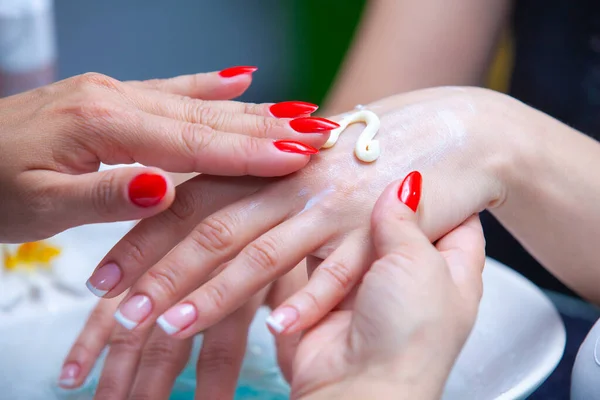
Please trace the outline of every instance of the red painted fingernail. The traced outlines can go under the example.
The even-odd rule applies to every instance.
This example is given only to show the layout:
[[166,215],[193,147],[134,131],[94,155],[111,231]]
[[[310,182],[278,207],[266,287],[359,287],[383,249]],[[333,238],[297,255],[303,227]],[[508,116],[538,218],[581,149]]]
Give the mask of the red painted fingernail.
[[167,191],[167,182],[161,175],[149,173],[144,173],[135,177],[129,184],[128,194],[131,201],[136,205],[142,207],[149,207],[157,205],[164,197]]
[[233,67],[222,70],[219,73],[220,76],[225,78],[229,78],[234,77],[245,74],[251,74],[257,70],[259,68],[252,66],[235,66],[237,67]]
[[309,155],[318,153],[317,149],[299,142],[286,140],[279,140],[274,142],[275,147],[281,151],[285,152]]
[[319,107],[316,105],[311,103],[299,101],[287,101],[274,104],[270,107],[270,111],[273,116],[277,118],[294,118],[314,113]]
[[330,131],[334,129],[339,128],[340,125],[334,122],[324,118],[316,117],[300,117],[302,118],[297,118],[290,121],[290,125],[295,132],[304,133],[317,133]]
[[420,201],[421,196],[422,182],[422,175],[417,171],[413,171],[406,176],[401,185],[398,191],[398,196],[399,200],[405,204],[415,212],[416,212]]

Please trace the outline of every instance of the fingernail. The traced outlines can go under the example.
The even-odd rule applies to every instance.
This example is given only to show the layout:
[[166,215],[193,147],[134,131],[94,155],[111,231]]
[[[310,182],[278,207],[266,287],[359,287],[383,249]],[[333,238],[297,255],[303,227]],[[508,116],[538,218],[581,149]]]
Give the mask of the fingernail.
[[298,312],[295,308],[291,307],[283,307],[274,311],[266,318],[266,322],[269,327],[277,334],[281,333],[288,328],[298,320],[299,316]]
[[290,121],[291,128],[297,132],[302,133],[316,133],[327,132],[340,127],[340,125],[332,121],[328,120],[324,118],[316,117],[300,117],[302,118],[297,118]]
[[235,77],[241,75],[247,74],[251,74],[257,70],[258,68],[254,66],[236,66],[234,67],[228,68],[220,71],[219,74],[221,77],[228,78]]
[[157,319],[158,325],[169,335],[173,335],[188,327],[190,325],[197,319],[197,312],[194,305],[187,303],[183,303],[173,307],[168,310]]
[[59,386],[68,387],[74,387],[76,380],[80,373],[81,369],[79,365],[75,363],[66,363],[62,368],[60,376],[58,380]]
[[398,191],[398,196],[399,200],[405,204],[415,212],[416,212],[420,201],[421,196],[422,180],[422,175],[417,171],[413,171],[406,176],[401,185]]
[[283,140],[279,140],[274,142],[275,147],[281,151],[290,153],[294,153],[306,155],[317,154],[318,150],[317,149],[299,142],[293,141]]
[[129,330],[131,330],[138,326],[151,312],[152,306],[150,299],[144,295],[135,295],[122,304],[114,315],[115,319],[124,327]]
[[273,116],[277,118],[294,118],[306,115],[311,114],[316,111],[319,107],[316,105],[311,103],[299,101],[287,101],[274,104],[270,107],[270,111]]
[[128,192],[130,200],[136,205],[142,207],[151,207],[157,205],[162,200],[166,193],[167,189],[167,183],[164,177],[158,174],[144,173],[135,177],[130,183]]
[[114,263],[107,263],[96,270],[91,276],[86,283],[86,287],[97,297],[102,297],[116,286],[121,279],[121,269]]

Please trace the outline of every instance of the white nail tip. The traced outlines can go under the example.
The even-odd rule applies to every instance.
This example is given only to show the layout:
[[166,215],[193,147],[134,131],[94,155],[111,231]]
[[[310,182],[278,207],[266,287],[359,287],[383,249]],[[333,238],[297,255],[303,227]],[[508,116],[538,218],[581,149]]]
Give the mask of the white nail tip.
[[75,379],[73,378],[66,378],[58,381],[58,385],[64,387],[70,388],[74,386],[75,384]]
[[172,325],[162,316],[160,316],[157,320],[157,324],[169,335],[173,335],[179,332],[181,329]]
[[107,295],[108,291],[98,289],[93,286],[90,282],[91,281],[87,281],[86,284],[86,286],[90,292],[96,296],[102,298],[106,293]]
[[133,321],[129,319],[124,316],[123,315],[120,310],[117,310],[114,315],[114,318],[125,328],[129,330],[133,330],[138,324],[138,322]]
[[272,328],[276,333],[280,333],[284,330],[284,326],[281,323],[283,319],[284,318],[278,317],[274,317],[270,315],[266,318],[266,324]]

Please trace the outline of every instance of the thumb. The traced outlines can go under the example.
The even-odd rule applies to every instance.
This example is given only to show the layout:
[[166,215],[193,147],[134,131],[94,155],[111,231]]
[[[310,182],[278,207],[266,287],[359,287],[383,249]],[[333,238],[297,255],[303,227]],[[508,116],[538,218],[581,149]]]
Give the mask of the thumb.
[[422,176],[418,171],[413,171],[405,177],[402,183],[394,182],[386,188],[376,203],[372,213],[371,222],[374,247],[379,258],[391,253],[402,252],[406,251],[411,254],[426,246],[428,249],[432,247],[429,240],[422,232],[417,223],[417,211],[421,196]]
[[63,229],[84,224],[134,220],[150,217],[163,211],[169,207],[175,198],[175,188],[167,173],[159,169],[139,167],[123,167],[98,172],[79,175],[70,175],[49,171],[43,173],[47,176],[42,178],[46,187],[42,192],[47,197],[46,202],[53,206],[44,211],[48,220],[61,224]]

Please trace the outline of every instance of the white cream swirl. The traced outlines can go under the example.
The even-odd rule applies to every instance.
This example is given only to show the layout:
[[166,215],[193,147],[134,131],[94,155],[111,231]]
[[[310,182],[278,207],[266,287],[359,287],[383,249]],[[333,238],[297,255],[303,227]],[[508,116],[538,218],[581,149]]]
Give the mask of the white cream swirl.
[[374,162],[380,155],[381,149],[378,141],[373,139],[377,133],[380,127],[380,120],[376,114],[367,110],[362,109],[343,118],[339,123],[340,127],[331,131],[329,139],[323,146],[323,148],[331,148],[337,141],[342,132],[346,129],[348,125],[358,122],[363,122],[367,125],[357,140],[355,148],[355,154],[358,159],[364,162]]

